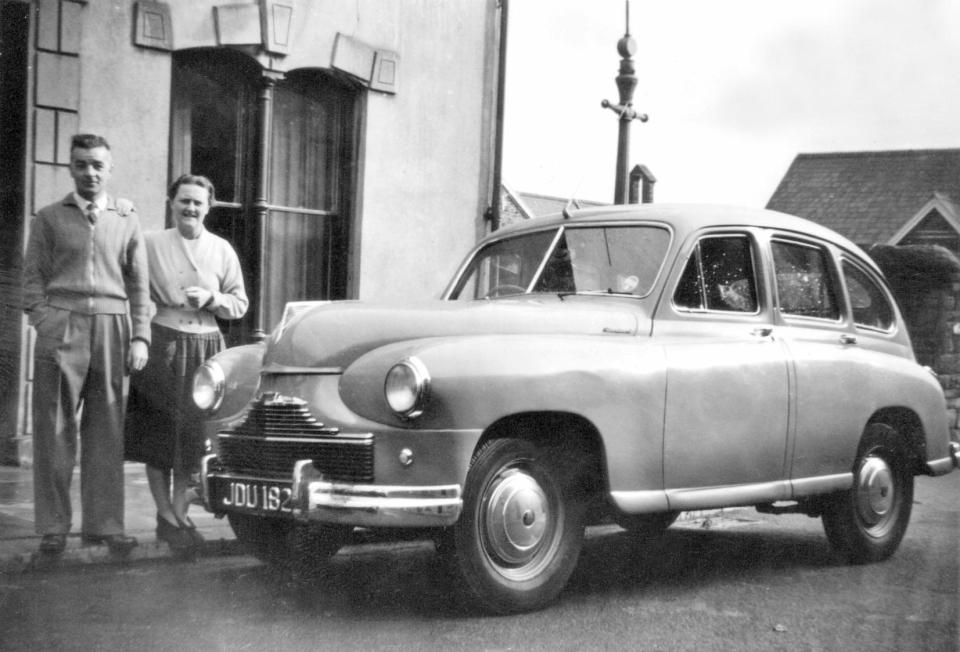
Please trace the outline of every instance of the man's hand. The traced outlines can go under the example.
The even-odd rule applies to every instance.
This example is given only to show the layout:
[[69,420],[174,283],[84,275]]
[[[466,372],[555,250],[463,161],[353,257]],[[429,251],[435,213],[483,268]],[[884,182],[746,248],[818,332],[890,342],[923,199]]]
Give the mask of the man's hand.
[[212,292],[204,288],[197,286],[192,286],[185,289],[185,294],[190,307],[199,309],[204,307],[209,303],[213,296]]
[[139,371],[143,369],[148,359],[148,345],[142,340],[136,339],[131,342],[129,349],[127,363],[129,372]]

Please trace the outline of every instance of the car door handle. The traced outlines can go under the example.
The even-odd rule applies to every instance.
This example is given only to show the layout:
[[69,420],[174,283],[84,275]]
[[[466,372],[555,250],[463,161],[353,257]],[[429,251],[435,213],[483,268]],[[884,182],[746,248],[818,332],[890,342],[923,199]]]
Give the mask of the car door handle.
[[844,345],[850,345],[857,344],[857,340],[856,336],[848,334],[844,334],[840,336],[840,343]]
[[751,330],[751,335],[758,337],[769,337],[773,331],[773,327],[759,327]]

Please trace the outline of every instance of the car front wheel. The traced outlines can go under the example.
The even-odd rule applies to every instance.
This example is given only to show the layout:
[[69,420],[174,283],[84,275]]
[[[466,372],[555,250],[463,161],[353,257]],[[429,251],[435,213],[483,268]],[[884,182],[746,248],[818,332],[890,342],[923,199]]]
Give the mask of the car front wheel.
[[578,461],[555,448],[520,439],[495,439],[484,444],[473,456],[464,493],[464,508],[460,518],[450,532],[450,538],[453,567],[473,603],[486,611],[494,613],[514,613],[541,608],[556,598],[567,582],[577,562],[583,540],[586,500],[577,489]]
[[884,424],[870,424],[864,434],[854,469],[854,482],[852,488],[829,499],[822,514],[824,528],[831,545],[851,563],[864,563],[881,561],[894,553],[906,531],[912,509],[914,480],[910,470],[904,444],[894,429]]

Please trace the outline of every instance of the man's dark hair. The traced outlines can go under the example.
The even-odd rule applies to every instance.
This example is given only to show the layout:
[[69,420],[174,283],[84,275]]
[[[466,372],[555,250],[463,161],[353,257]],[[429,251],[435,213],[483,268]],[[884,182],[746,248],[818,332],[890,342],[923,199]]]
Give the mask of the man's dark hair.
[[168,189],[168,199],[173,200],[176,196],[179,188],[183,185],[193,185],[204,188],[208,191],[208,199],[211,207],[215,204],[215,190],[211,181],[205,176],[189,174],[184,174],[175,180]]
[[105,138],[101,136],[93,134],[75,134],[71,140],[71,150],[75,148],[84,149],[91,149],[99,147],[103,147],[110,151],[110,146]]

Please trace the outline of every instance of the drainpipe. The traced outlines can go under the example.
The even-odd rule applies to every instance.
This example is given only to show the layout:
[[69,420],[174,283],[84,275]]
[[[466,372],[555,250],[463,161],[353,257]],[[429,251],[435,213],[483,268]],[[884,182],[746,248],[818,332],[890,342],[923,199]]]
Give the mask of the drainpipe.
[[491,232],[500,229],[501,217],[500,201],[502,182],[503,125],[504,121],[505,89],[507,53],[508,0],[500,0],[500,33],[499,54],[497,78],[497,105],[496,103],[493,185],[491,201],[486,216],[490,223]]

